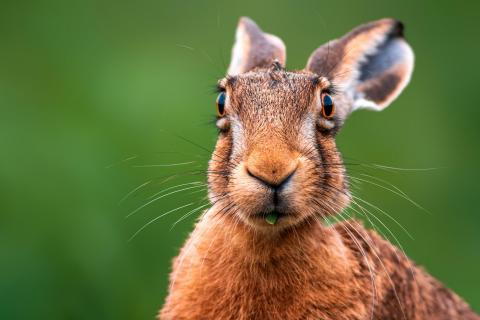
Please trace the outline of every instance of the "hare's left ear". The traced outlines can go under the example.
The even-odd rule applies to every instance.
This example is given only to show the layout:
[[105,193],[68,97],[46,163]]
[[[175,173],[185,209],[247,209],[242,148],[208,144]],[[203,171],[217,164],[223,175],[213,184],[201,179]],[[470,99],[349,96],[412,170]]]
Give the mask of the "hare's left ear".
[[228,71],[228,75],[234,75],[244,73],[258,67],[269,67],[276,60],[283,66],[285,66],[286,56],[286,49],[283,41],[279,38],[273,35],[265,33],[258,27],[254,21],[246,17],[241,17],[236,30],[236,40],[232,52],[231,62]]
[[414,61],[413,51],[404,39],[403,34],[403,23],[392,19],[383,19],[360,26],[341,38],[330,42],[318,48],[310,57],[305,69],[324,77],[339,85],[340,89],[346,93],[353,103],[346,113],[359,108],[368,108],[376,110],[381,110],[387,107],[401,92],[408,83],[412,74]]

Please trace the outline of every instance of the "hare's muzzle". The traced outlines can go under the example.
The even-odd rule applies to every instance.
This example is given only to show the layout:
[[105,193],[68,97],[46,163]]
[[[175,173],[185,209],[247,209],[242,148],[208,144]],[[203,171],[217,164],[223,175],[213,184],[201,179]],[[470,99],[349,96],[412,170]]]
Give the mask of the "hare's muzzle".
[[251,151],[243,164],[236,181],[245,188],[242,193],[250,193],[249,201],[243,203],[251,208],[251,212],[246,216],[257,224],[261,224],[268,226],[284,224],[291,213],[291,207],[289,203],[292,193],[295,193],[296,189],[293,185],[300,163],[298,154],[285,149],[280,150],[280,146],[276,144],[274,149],[264,145]]

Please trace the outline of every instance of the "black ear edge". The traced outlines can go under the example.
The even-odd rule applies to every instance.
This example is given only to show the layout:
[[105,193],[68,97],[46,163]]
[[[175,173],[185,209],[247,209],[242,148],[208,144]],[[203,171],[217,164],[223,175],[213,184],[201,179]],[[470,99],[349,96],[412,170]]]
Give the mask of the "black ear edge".
[[395,38],[396,37],[405,38],[405,27],[404,23],[399,20],[393,19],[392,19],[394,22],[394,24],[391,31],[389,35],[389,37]]
[[[393,102],[408,84],[413,71],[415,58],[413,50],[403,36],[403,24],[400,23],[398,29],[393,29],[389,35],[377,48],[377,52],[371,55],[366,56],[366,59],[358,66],[359,73],[355,91],[361,94],[362,100],[367,103],[362,106],[359,101],[355,101],[354,106],[354,110],[363,107],[379,111],[385,108]],[[390,59],[386,58],[390,55]]]

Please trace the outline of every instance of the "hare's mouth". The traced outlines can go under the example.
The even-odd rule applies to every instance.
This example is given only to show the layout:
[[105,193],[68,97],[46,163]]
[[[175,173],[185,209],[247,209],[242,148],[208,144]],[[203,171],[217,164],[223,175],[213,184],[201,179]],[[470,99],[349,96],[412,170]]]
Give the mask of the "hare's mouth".
[[302,215],[299,204],[306,195],[299,192],[299,187],[304,179],[304,170],[296,165],[280,174],[278,169],[274,175],[272,172],[276,167],[265,166],[266,169],[262,172],[256,171],[246,167],[245,163],[240,163],[233,172],[235,178],[231,186],[232,199],[238,207],[237,213],[243,221],[252,226],[263,228],[270,230],[279,227],[285,227],[296,223]]

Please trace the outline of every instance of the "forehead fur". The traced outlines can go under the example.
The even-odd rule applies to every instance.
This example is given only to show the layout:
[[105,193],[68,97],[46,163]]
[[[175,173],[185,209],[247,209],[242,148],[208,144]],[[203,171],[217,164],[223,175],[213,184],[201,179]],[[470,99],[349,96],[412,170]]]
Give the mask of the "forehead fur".
[[260,116],[269,118],[269,116],[274,117],[280,120],[293,114],[300,114],[308,110],[312,103],[315,93],[319,87],[319,79],[316,75],[306,72],[288,72],[282,69],[277,69],[273,68],[256,70],[230,78],[226,87],[229,98],[231,109],[240,117],[244,117],[250,115]]

